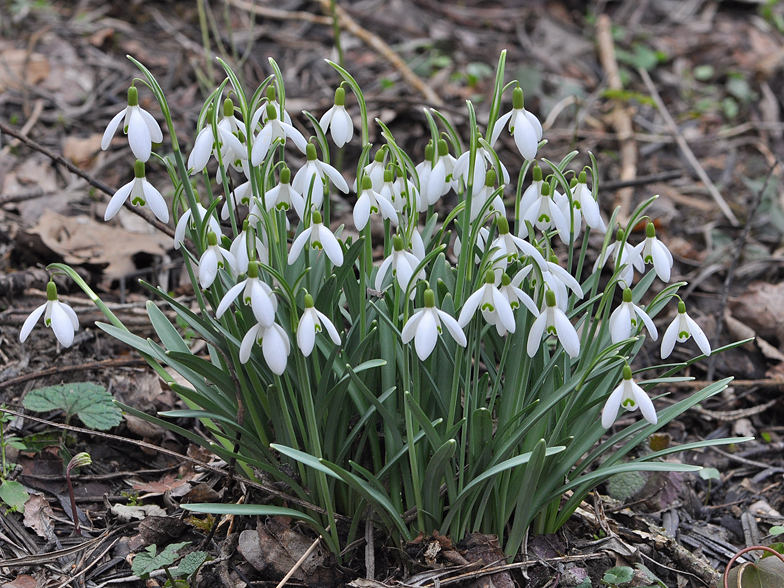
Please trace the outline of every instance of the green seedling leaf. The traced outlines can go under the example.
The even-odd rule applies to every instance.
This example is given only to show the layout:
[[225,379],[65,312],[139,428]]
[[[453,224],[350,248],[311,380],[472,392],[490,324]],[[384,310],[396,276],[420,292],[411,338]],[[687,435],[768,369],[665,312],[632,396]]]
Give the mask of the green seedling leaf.
[[620,566],[612,568],[605,573],[602,579],[602,581],[610,585],[617,585],[631,582],[634,576],[634,572],[633,569],[627,566]]
[[704,480],[710,480],[714,479],[716,480],[720,479],[720,474],[717,468],[704,468],[699,471],[699,476]]
[[193,576],[205,562],[209,559],[209,555],[205,552],[201,551],[196,551],[187,555],[182,559],[177,567],[170,570],[171,575],[176,578]]
[[66,411],[66,423],[76,414],[86,427],[98,430],[107,430],[121,423],[122,412],[114,403],[112,395],[104,387],[88,382],[81,382],[52,386],[31,391],[25,398],[23,402],[25,408],[38,412],[44,412],[56,410]]
[[770,528],[769,533],[772,536],[784,534],[784,526],[774,526]]
[[[774,542],[769,547],[774,550],[780,553],[784,554],[784,543],[780,542]],[[762,556],[762,558],[771,557],[775,555],[767,551],[765,551]]]
[[630,471],[614,475],[608,480],[607,487],[608,494],[614,499],[624,501],[632,497],[644,487],[648,478],[645,474],[637,471]]
[[17,512],[24,513],[24,503],[29,499],[29,494],[19,482],[7,480],[0,485],[0,499],[12,509]]
[[170,566],[178,557],[177,552],[191,542],[182,542],[168,545],[161,553],[157,553],[157,546],[154,544],[146,548],[146,550],[137,554],[132,563],[132,573],[142,579],[148,579],[150,574],[154,571]]

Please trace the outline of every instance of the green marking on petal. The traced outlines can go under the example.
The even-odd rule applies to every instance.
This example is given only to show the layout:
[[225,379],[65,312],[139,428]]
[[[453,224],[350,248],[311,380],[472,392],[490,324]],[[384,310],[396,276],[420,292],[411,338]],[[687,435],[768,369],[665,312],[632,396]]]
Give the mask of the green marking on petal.
[[490,312],[494,312],[494,306],[490,303],[485,303],[481,306],[481,310],[484,311],[486,310]]
[[317,249],[322,250],[323,248],[323,246],[319,241],[315,241],[311,243],[311,246],[313,249]]
[[546,328],[547,333],[557,336],[557,332],[554,326],[550,326]]
[[144,199],[140,197],[136,196],[132,201],[133,206],[144,206],[146,203]]
[[690,337],[690,333],[686,331],[681,331],[679,334],[679,339],[684,340],[688,339]]
[[539,222],[550,222],[550,218],[545,214],[542,214],[538,219]]
[[629,398],[627,398],[622,402],[623,407],[630,410],[635,408],[636,407],[636,403],[633,399]]

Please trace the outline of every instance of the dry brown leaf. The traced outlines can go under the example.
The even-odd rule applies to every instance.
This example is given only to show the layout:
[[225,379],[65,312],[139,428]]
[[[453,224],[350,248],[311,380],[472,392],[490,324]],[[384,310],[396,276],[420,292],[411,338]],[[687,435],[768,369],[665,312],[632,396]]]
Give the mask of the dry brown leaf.
[[53,535],[50,522],[52,513],[51,506],[42,494],[35,493],[25,502],[24,519],[24,525],[29,528],[33,529],[37,535],[45,539],[50,539]]
[[784,339],[784,283],[772,284],[764,282],[752,282],[743,293],[730,303],[730,308],[734,317],[745,323],[765,339],[774,339],[781,343]]
[[163,495],[165,492],[170,491],[172,496],[183,496],[191,490],[190,480],[186,478],[177,478],[175,474],[168,474],[162,480],[143,483],[131,483],[132,488],[141,494],[144,493],[145,498],[153,496]]
[[29,245],[40,251],[45,255],[61,257],[66,264],[77,265],[88,263],[92,265],[105,265],[104,274],[107,279],[117,279],[137,270],[132,257],[141,252],[160,257],[166,254],[166,247],[169,243],[169,238],[163,234],[147,235],[131,233],[121,228],[96,221],[85,215],[69,217],[47,210],[42,215],[37,226],[24,233],[29,239]]
[[11,582],[2,585],[2,588],[36,588],[37,582],[35,578],[31,576],[24,574],[20,574]]
[[50,70],[49,60],[43,54],[32,52],[22,49],[9,49],[0,53],[0,92],[10,89],[19,90],[26,86],[34,85],[44,80],[49,76]]
[[87,137],[78,137],[70,136],[66,137],[63,143],[63,156],[78,166],[83,168],[88,167],[96,155],[101,151],[102,134],[93,134]]

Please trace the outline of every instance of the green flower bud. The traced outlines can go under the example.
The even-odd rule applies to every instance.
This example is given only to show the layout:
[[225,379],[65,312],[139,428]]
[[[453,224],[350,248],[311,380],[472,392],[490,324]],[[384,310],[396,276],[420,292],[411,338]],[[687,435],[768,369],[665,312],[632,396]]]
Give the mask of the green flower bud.
[[549,196],[550,194],[550,188],[549,184],[545,182],[545,183],[542,184],[541,192],[542,196]]
[[394,180],[394,174],[392,170],[390,169],[386,169],[384,173],[384,182],[393,182]]
[[207,234],[208,245],[211,246],[215,246],[218,244],[218,240],[217,236],[213,231],[209,230]]
[[54,282],[50,280],[47,285],[47,301],[55,301],[58,299],[56,286]]
[[496,178],[496,173],[495,171],[491,169],[486,172],[485,185],[487,187],[492,188],[495,186]]
[[266,92],[266,96],[269,101],[273,101],[276,100],[276,91],[275,86],[271,84],[267,87]]
[[685,303],[681,300],[679,300],[678,305],[678,313],[683,314],[687,311],[686,310]]
[[438,144],[438,153],[439,157],[442,157],[448,155],[448,145],[445,139],[439,139]]
[[533,181],[542,181],[542,172],[541,168],[537,165],[535,165],[533,169]]
[[259,263],[255,261],[251,261],[248,266],[248,270],[247,274],[249,278],[259,278]]
[[434,152],[434,148],[431,140],[426,146],[425,149],[425,160],[427,161],[431,161],[433,160]]
[[505,235],[509,233],[509,226],[508,219],[503,216],[499,216],[497,226],[498,224],[498,229],[499,235]]
[[266,107],[266,112],[268,120],[276,120],[278,116],[278,114],[277,110],[273,104],[267,102]]
[[633,298],[632,291],[631,289],[627,288],[625,288],[623,294],[623,302],[627,303],[631,303]]
[[626,380],[631,380],[632,378],[632,374],[630,366],[626,364],[623,369],[623,379]]
[[345,90],[341,85],[335,90],[334,101],[335,106],[345,106]]
[[382,148],[378,149],[376,153],[375,154],[374,161],[378,162],[379,163],[383,163],[385,156],[385,150],[382,146]]
[[362,190],[368,190],[372,189],[372,182],[371,178],[367,175],[364,175],[362,179]]
[[280,173],[280,182],[283,184],[289,184],[291,180],[291,170],[287,167],[283,167]]
[[518,87],[513,90],[513,109],[524,109],[524,94],[521,88]]
[[651,238],[655,237],[655,226],[653,222],[648,222],[648,223],[646,227],[646,236],[647,238]]
[[138,90],[134,86],[130,86],[127,93],[127,98],[128,106],[138,106]]
[[243,222],[242,229],[243,231],[247,231],[250,225],[250,221],[246,218]]
[[545,298],[546,304],[549,307],[555,307],[556,305],[556,296],[554,291],[552,290],[547,290],[545,294]]
[[587,182],[587,174],[584,170],[580,172],[578,181],[581,183],[586,184]]
[[493,284],[495,280],[495,276],[493,271],[494,270],[490,269],[486,271],[485,279],[485,283],[488,284]]
[[501,279],[502,286],[509,286],[511,283],[511,278],[505,273],[503,274],[502,275],[502,281]]
[[426,289],[424,293],[424,301],[425,307],[430,308],[435,307],[435,296],[434,291],[430,289]]
[[573,177],[570,181],[570,188],[572,189],[577,186],[578,182],[578,179]]
[[225,98],[223,108],[224,116],[229,117],[234,115],[234,106],[233,102],[231,98]]
[[398,235],[394,235],[393,238],[393,247],[395,251],[403,251],[404,247],[404,243],[402,238]]
[[619,227],[616,234],[616,241],[620,242],[624,240],[625,233],[623,229]]
[[323,223],[322,222],[322,216],[320,212],[318,211],[314,211],[313,210],[311,220],[312,218],[312,223],[319,224]]
[[317,159],[316,146],[309,142],[306,148],[306,156],[308,161],[313,161]]
[[304,307],[307,308],[313,308],[314,306],[314,301],[312,297],[308,292],[304,296]]

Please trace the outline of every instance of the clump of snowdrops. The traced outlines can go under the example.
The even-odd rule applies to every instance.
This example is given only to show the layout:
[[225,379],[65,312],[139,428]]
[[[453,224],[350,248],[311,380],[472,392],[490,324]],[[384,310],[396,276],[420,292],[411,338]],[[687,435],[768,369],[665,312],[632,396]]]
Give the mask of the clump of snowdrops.
[[[397,544],[434,529],[458,539],[473,531],[498,534],[510,558],[516,554],[528,529],[541,534],[558,530],[591,489],[614,474],[629,471],[690,471],[698,468],[663,460],[668,454],[730,440],[691,443],[633,457],[631,451],[673,418],[726,387],[729,379],[717,382],[677,403],[658,406],[651,392],[655,385],[682,380],[673,374],[712,351],[707,339],[676,294],[685,283],[670,283],[673,258],[649,221],[639,243],[629,242],[630,229],[645,221],[646,200],[623,228],[601,216],[595,158],[584,170],[571,167],[576,151],[557,162],[537,158],[543,127],[526,108],[518,82],[503,83],[505,54],[500,57],[488,121],[481,127],[470,100],[464,136],[437,110],[425,109],[432,139],[423,154],[407,154],[380,120],[381,144],[369,144],[367,111],[361,90],[348,71],[330,62],[341,78],[332,108],[319,119],[307,111],[299,129],[288,115],[282,73],[271,59],[273,73],[250,95],[225,63],[226,80],[209,96],[200,113],[194,144],[186,158],[174,129],[168,103],[152,73],[133,59],[143,74],[128,90],[128,105],[108,125],[102,147],[122,128],[137,160],[133,180],[116,192],[105,212],[109,221],[128,198],[168,223],[170,205],[145,176],[149,160],[165,165],[173,185],[174,247],[180,251],[196,296],[192,306],[149,284],[142,284],[206,343],[207,352],[198,356],[154,301],[147,304],[157,341],[132,335],[72,269],[57,263],[49,269],[70,275],[109,318],[97,327],[138,350],[190,407],[151,416],[123,407],[205,446],[253,479],[282,483],[291,498],[264,505],[186,505],[189,510],[218,513],[286,514],[310,524],[337,555],[368,521],[385,529]],[[679,313],[662,337],[662,358],[691,336],[704,354],[688,362],[663,365],[654,378],[629,368],[646,339],[659,337],[652,319],[676,298]],[[42,314],[63,346],[71,345],[79,321],[50,283],[47,302],[33,313],[20,332],[23,342]],[[361,129],[354,187],[330,163],[330,142],[339,149],[353,140],[355,124]],[[151,148],[164,139],[158,121],[139,106],[139,91],[153,92],[168,128],[172,154],[163,158]],[[330,203],[336,189],[355,201],[352,224],[333,227]],[[493,148],[506,132],[513,136],[520,168],[508,171]],[[210,442],[167,419],[198,418],[214,437]],[[600,232],[605,238],[594,268],[586,266],[590,232]],[[641,418],[623,428],[613,425],[620,412],[640,410]],[[383,224],[383,242],[372,238],[369,224],[374,216]],[[345,109],[351,93],[358,104],[359,116]],[[666,284],[655,296],[647,294],[655,279]],[[174,369],[189,385],[176,383],[164,366]],[[600,285],[601,269],[609,260],[613,270]],[[374,263],[373,249],[383,247],[383,261]],[[445,198],[458,203],[451,208],[435,206]]]

